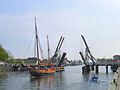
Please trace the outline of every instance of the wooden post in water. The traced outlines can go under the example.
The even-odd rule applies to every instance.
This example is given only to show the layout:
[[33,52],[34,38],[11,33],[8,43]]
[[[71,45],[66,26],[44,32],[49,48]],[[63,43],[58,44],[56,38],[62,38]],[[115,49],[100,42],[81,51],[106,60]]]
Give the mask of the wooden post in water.
[[96,67],[96,71],[94,72],[99,73],[99,68],[97,64]]
[[94,65],[91,65],[91,68],[93,72],[94,70]]
[[108,65],[106,65],[106,74],[108,74]]

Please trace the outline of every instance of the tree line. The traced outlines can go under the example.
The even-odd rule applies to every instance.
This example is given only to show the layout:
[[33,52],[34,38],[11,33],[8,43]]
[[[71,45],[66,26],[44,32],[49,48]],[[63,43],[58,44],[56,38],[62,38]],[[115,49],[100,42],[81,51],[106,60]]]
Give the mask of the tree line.
[[17,61],[13,59],[13,57],[9,51],[7,51],[0,43],[0,62],[3,62],[15,64],[16,62]]
[[9,56],[9,55],[6,49],[1,45],[0,46],[0,61],[4,62],[4,61],[8,60]]

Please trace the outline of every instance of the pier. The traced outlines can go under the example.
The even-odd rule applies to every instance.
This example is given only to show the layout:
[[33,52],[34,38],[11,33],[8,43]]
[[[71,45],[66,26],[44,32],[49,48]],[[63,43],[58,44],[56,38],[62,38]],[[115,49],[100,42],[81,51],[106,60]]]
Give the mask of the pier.
[[119,67],[113,78],[109,87],[108,90],[120,90],[120,67]]
[[112,66],[110,67],[116,66],[116,68],[110,69],[114,72],[116,72],[117,68],[119,65],[117,64],[110,63],[112,64],[104,63],[106,64],[101,64],[91,65],[87,65],[83,66],[82,73],[83,71],[83,75],[85,73],[89,73],[91,71],[95,71],[95,73],[99,73],[99,67],[101,66],[105,66],[106,70],[106,74],[108,74],[108,66]]

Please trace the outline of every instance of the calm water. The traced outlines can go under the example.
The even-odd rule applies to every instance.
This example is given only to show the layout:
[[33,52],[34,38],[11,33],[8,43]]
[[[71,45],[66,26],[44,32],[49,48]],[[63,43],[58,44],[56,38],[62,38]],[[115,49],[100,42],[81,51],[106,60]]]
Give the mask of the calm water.
[[90,82],[90,79],[94,72],[89,73],[91,74],[86,75],[82,75],[81,70],[82,66],[67,66],[66,68],[65,66],[65,71],[61,72],[57,72],[57,73],[45,76],[43,76],[40,78],[32,78],[32,80],[29,76],[29,73],[25,72],[19,73],[21,72],[10,72],[6,75],[2,76],[0,76],[0,90],[97,90],[107,90],[109,85],[111,82],[112,78],[114,74],[114,73],[110,72],[112,71],[110,69],[108,74],[106,74],[105,69],[105,67],[100,67],[100,71],[98,75],[98,82]]

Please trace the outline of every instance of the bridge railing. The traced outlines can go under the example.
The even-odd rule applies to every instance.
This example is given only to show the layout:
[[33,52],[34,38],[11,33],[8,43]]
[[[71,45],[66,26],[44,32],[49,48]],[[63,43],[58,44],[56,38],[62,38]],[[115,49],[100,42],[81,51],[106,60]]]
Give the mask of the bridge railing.
[[[96,62],[95,65],[104,66],[108,65],[109,66],[116,65],[120,66],[120,62],[116,62],[110,61],[112,62]],[[91,62],[86,62],[87,65],[93,65],[93,63]]]

